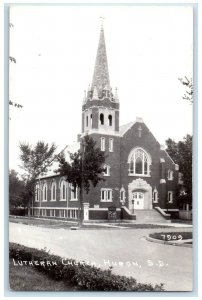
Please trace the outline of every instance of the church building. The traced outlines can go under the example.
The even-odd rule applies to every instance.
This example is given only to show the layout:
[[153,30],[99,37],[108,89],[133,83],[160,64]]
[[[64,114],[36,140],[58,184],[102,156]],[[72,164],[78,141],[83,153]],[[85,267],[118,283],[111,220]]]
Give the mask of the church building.
[[[169,218],[169,213],[178,211],[177,204],[178,176],[178,167],[165,150],[157,141],[141,118],[137,117],[133,122],[120,126],[119,119],[120,105],[117,90],[112,91],[109,75],[104,33],[104,29],[101,28],[97,53],[92,82],[84,98],[82,105],[82,131],[78,139],[78,143],[64,150],[64,151],[76,152],[80,147],[79,139],[87,134],[93,138],[96,142],[98,147],[107,154],[105,165],[104,181],[99,182],[97,186],[91,188],[88,194],[84,194],[84,221],[97,220],[106,220],[115,218],[118,220],[135,220],[139,222],[162,222]],[[77,219],[78,215],[79,199],[79,192],[75,189],[63,178],[52,171],[45,176],[41,176],[37,181],[36,188],[35,200],[32,205],[31,214],[37,216],[68,219],[71,220]]]

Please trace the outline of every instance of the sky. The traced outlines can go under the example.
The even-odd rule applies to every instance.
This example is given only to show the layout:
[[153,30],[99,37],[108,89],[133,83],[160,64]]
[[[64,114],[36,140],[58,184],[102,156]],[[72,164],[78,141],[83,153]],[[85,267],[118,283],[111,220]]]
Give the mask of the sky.
[[186,101],[181,99],[186,90],[177,78],[185,76],[192,77],[193,59],[193,19],[191,7],[186,6],[61,6],[13,6],[10,11],[10,22],[14,25],[10,29],[10,49],[9,54],[16,58],[16,63],[10,63],[9,72],[9,99],[22,105],[22,109],[10,106],[9,137],[9,167],[20,172],[19,165],[19,142],[27,142],[34,145],[39,139],[49,143],[53,142],[61,149],[73,143],[81,131],[81,109],[84,92],[92,80],[101,24],[100,16],[104,17],[104,26],[110,82],[113,89],[118,88],[118,92],[120,104],[120,126],[135,120],[137,116],[142,118],[160,144],[165,144],[166,139],[171,138],[177,141],[182,140],[187,133],[192,134],[192,106]]

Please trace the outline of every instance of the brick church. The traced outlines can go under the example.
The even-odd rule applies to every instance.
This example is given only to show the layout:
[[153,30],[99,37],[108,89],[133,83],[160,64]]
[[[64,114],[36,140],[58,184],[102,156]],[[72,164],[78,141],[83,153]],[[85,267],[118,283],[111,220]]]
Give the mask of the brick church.
[[[105,164],[105,172],[103,175],[106,181],[101,181],[95,188],[91,188],[88,194],[84,194],[84,220],[105,220],[112,218],[125,220],[150,221],[162,221],[169,218],[168,212],[177,211],[178,168],[166,151],[157,141],[141,118],[136,117],[136,121],[120,126],[119,121],[120,106],[117,91],[113,92],[110,85],[106,50],[104,34],[104,29],[101,28],[96,60],[92,82],[84,98],[82,105],[82,132],[78,139],[78,143],[66,148],[64,151],[68,159],[68,151],[73,152],[77,151],[80,147],[79,139],[87,134],[97,142],[97,146],[108,155]],[[34,202],[32,203],[31,214],[37,216],[70,219],[77,219],[78,216],[79,192],[70,185],[64,178],[50,171],[46,176],[42,176],[37,180],[35,198]]]

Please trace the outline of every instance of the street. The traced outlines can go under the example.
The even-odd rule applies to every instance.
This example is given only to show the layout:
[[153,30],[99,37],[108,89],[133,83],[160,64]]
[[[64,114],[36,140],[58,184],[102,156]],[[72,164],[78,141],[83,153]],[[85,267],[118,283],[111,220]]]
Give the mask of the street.
[[191,229],[184,228],[150,229],[117,229],[111,230],[105,229],[95,230],[84,230],[56,229],[24,225],[17,223],[10,223],[9,228],[9,241],[22,244],[26,246],[41,249],[45,248],[51,252],[67,259],[75,259],[78,261],[84,261],[102,268],[107,268],[113,266],[112,271],[117,274],[135,277],[139,282],[146,283],[150,283],[154,284],[165,283],[165,287],[166,291],[192,291],[192,248],[180,247],[149,242],[145,238],[149,233],[167,231],[190,231]]

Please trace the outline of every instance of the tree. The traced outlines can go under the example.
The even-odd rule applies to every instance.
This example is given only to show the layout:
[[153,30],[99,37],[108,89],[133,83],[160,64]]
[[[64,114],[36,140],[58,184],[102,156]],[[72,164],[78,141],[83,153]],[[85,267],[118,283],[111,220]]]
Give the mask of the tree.
[[[9,105],[11,105],[18,108],[22,108],[23,106],[21,104],[13,102],[14,101],[9,100]],[[14,63],[16,63],[16,59],[12,56],[9,56],[9,60]],[[11,28],[15,26],[11,23],[9,23],[9,28]]]
[[24,206],[23,196],[24,188],[25,188],[24,183],[20,178],[19,180],[18,173],[14,170],[13,169],[9,171],[9,201],[10,207],[14,207],[16,208],[20,206]]
[[182,98],[188,101],[192,104],[193,102],[193,83],[192,78],[187,78],[186,76],[183,78],[178,78],[178,79],[181,83],[187,87],[187,89],[183,97]]
[[166,140],[167,149],[166,150],[171,157],[179,166],[179,170],[182,174],[183,184],[185,195],[181,195],[179,198],[179,202],[187,203],[191,204],[192,202],[192,136],[188,134],[182,139],[184,140],[177,143],[171,139]]
[[39,175],[47,172],[49,167],[51,166],[55,158],[55,155],[54,155],[56,148],[55,144],[53,144],[49,147],[50,146],[46,143],[42,141],[38,141],[35,146],[33,146],[28,143],[20,143],[20,158],[22,163],[20,167],[26,172],[22,175],[25,183],[24,198],[24,200],[27,205],[30,205],[30,200],[33,200],[35,188],[35,184],[36,180]]
[[65,177],[68,182],[72,184],[74,188],[79,188],[80,193],[79,206],[79,210],[78,219],[81,226],[83,219],[83,190],[87,193],[89,192],[91,184],[95,187],[103,178],[103,172],[105,172],[105,169],[103,165],[106,157],[104,153],[99,149],[101,148],[96,147],[96,142],[90,137],[87,135],[81,140],[81,149],[74,153],[69,153],[70,157],[70,162],[66,161],[64,153],[62,153],[58,156],[59,166],[57,170],[60,174],[60,175]]

